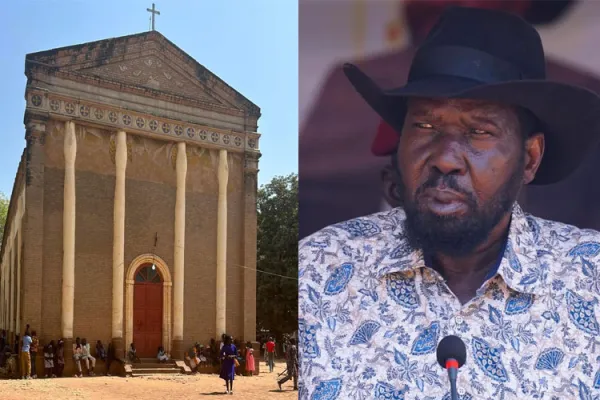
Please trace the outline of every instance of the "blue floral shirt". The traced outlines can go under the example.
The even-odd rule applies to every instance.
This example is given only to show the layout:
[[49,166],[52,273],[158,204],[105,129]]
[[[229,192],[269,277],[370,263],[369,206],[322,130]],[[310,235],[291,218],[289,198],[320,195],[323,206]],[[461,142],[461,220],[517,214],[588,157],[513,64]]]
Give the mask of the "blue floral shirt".
[[543,399],[600,400],[600,333],[598,301],[600,297],[600,233],[534,217],[525,213],[515,204],[504,253],[496,272],[485,282],[471,301],[462,305],[448,288],[440,274],[425,265],[421,251],[412,251],[403,238],[402,224],[405,216],[401,209],[383,212],[328,227],[302,240],[299,246],[299,305],[300,399],[322,400],[345,399],[388,399],[429,400],[450,399],[447,374],[436,362],[436,346],[445,335],[458,335],[467,346],[467,361],[459,371],[457,383],[460,400]]

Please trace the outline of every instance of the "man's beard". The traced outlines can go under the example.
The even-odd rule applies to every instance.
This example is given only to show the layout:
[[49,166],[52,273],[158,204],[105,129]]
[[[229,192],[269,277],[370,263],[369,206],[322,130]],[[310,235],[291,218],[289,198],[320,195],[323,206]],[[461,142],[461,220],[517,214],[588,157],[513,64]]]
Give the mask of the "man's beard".
[[[422,185],[418,188],[414,196],[410,196],[405,190],[403,198],[406,218],[404,224],[404,230],[409,245],[414,249],[422,249],[425,255],[439,253],[449,256],[459,257],[468,255],[487,239],[493,229],[507,213],[510,213],[520,191],[524,173],[524,157],[523,156],[510,178],[486,203],[479,205],[474,195],[461,189],[458,185],[454,175],[433,175]],[[443,183],[450,189],[465,195],[469,213],[457,216],[445,216],[436,214],[419,205],[417,200],[424,190],[436,187]]]

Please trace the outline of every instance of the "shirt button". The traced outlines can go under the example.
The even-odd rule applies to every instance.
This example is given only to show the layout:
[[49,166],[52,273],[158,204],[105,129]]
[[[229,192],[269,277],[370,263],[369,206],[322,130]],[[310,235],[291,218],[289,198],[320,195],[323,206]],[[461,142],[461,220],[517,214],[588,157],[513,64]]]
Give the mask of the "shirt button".
[[462,317],[458,316],[455,318],[456,324],[458,324],[459,325],[463,323],[464,321]]
[[465,395],[466,394],[466,390],[465,389],[461,387],[462,388],[458,388],[457,393],[458,391],[459,396],[461,396],[461,397]]

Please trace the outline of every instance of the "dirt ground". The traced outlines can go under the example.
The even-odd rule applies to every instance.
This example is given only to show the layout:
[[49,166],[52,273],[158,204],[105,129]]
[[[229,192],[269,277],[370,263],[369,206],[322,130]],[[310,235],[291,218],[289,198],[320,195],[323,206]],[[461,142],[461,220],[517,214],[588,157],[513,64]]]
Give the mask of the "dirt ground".
[[0,380],[0,399],[5,400],[20,400],[25,399],[54,400],[79,399],[86,400],[115,399],[138,399],[142,400],[157,399],[187,399],[207,396],[212,399],[240,397],[246,400],[272,399],[285,400],[297,399],[298,392],[293,390],[293,385],[291,381],[284,383],[282,393],[278,389],[276,380],[278,374],[285,370],[285,364],[279,361],[273,373],[269,373],[266,366],[262,363],[260,375],[251,377],[237,376],[234,382],[234,395],[225,395],[224,381],[216,375],[165,375],[149,377],[141,377],[127,378],[98,376],[94,377],[17,380]]

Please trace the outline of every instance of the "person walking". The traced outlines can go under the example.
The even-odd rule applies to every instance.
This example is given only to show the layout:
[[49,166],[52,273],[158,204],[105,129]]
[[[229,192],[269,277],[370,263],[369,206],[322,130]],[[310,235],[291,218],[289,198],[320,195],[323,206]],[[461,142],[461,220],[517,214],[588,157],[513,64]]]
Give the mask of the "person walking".
[[293,379],[293,390],[298,390],[298,353],[296,345],[296,340],[293,338],[289,339],[289,344],[286,348],[286,356],[287,372],[287,376],[282,379],[278,381],[279,390],[282,391],[282,384],[286,382],[291,379]]
[[271,371],[272,373],[274,368],[275,350],[275,343],[272,337],[271,336],[266,344],[267,358],[270,373]]
[[223,344],[220,351],[220,358],[222,362],[221,367],[220,377],[225,380],[226,386],[226,394],[233,394],[233,381],[235,377],[235,367],[239,365],[239,362],[237,360],[237,350],[236,346],[232,342],[233,340],[231,336],[225,336]]

